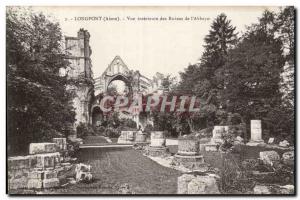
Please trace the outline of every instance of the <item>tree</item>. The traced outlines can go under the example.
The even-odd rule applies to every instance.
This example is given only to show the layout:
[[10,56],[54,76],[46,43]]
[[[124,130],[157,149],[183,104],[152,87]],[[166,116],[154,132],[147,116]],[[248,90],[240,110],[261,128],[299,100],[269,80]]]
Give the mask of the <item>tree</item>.
[[292,105],[293,108],[294,104],[294,97],[295,67],[295,35],[294,31],[295,27],[295,11],[294,7],[290,6],[291,7],[286,7],[280,11],[276,19],[275,24],[277,30],[277,34],[283,45],[282,47],[284,55],[285,60],[285,64],[283,76],[283,82],[282,86],[285,91],[285,95],[284,97],[287,102],[285,103]]
[[227,60],[225,67],[227,75],[226,80],[226,87],[223,92],[222,95],[223,100],[227,102],[226,109],[229,112],[240,113],[248,123],[251,119],[263,119],[264,127],[275,133],[281,130],[279,130],[274,128],[277,121],[270,117],[270,114],[277,115],[272,111],[281,106],[282,100],[282,94],[280,90],[281,73],[283,72],[284,60],[282,49],[282,43],[280,39],[275,37],[276,30],[275,23],[275,14],[269,11],[265,11],[257,24],[251,25],[243,36],[241,42],[233,49],[229,51]]
[[[208,89],[223,89],[224,85],[224,78],[226,75],[224,69],[224,65],[226,61],[228,50],[232,49],[236,44],[238,40],[237,38],[236,27],[231,26],[231,20],[228,20],[226,15],[222,13],[214,20],[211,26],[209,33],[205,38],[205,50],[201,58],[201,73],[206,77],[199,83],[207,82],[211,83]],[[208,90],[204,92],[210,92]]]
[[[237,36],[236,29],[227,18],[226,14],[220,14],[212,23],[209,33],[205,38],[204,52],[200,60],[200,63],[188,66],[185,71],[180,73],[181,80],[177,89],[179,91],[200,97],[203,103],[201,114],[194,113],[188,117],[190,118],[189,124],[191,129],[204,128],[218,123],[216,114],[220,106],[219,97],[221,92],[225,86],[225,70],[224,65],[227,58],[228,51],[234,47],[238,41]],[[192,124],[203,124],[195,126]]]
[[[282,91],[284,91],[283,100],[283,104],[279,107],[277,109],[280,115],[276,114],[280,121],[280,123],[275,125],[282,127],[280,129],[287,133],[291,133],[294,134],[294,127],[295,117],[294,113],[295,89],[294,82],[295,84],[295,7],[289,6],[282,9],[277,16],[275,25],[277,29],[277,34],[282,42],[283,46],[282,47],[285,60],[285,64],[284,68],[282,84]],[[278,120],[277,118],[273,120]]]
[[167,75],[165,76],[164,76],[163,80],[162,78],[161,86],[164,90],[165,91],[169,92],[170,91],[173,89],[174,89],[175,85],[176,77],[172,77],[171,75]]
[[185,72],[180,73],[181,81],[179,87],[181,90],[185,90],[190,91],[195,94],[200,96],[204,95],[208,95],[212,89],[223,89],[224,85],[224,74],[223,67],[227,56],[228,50],[234,47],[238,40],[237,37],[236,28],[231,25],[231,21],[227,19],[226,15],[222,13],[214,20],[211,26],[209,33],[205,38],[204,53],[203,53],[199,64],[189,65],[185,70]]
[[50,138],[64,134],[68,134],[69,127],[72,125],[75,119],[75,113],[71,103],[72,93],[66,90],[66,86],[68,82],[66,78],[59,75],[59,70],[68,66],[62,47],[62,34],[58,23],[54,23],[41,13],[34,13],[29,10],[23,10],[13,7],[8,7],[6,14],[6,21],[7,27],[6,38],[7,98],[7,130],[8,142],[10,153],[18,153],[26,151],[30,142],[34,142],[49,141]]

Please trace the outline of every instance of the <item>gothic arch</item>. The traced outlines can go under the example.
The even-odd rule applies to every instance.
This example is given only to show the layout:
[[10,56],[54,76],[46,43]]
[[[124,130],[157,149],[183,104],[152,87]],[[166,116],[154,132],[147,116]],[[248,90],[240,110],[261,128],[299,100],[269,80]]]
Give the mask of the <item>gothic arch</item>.
[[108,88],[112,82],[118,80],[123,81],[128,88],[129,90],[130,95],[132,92],[132,84],[128,78],[129,77],[124,76],[126,75],[121,74],[117,74],[113,76],[108,79],[107,82],[105,90],[106,92]]

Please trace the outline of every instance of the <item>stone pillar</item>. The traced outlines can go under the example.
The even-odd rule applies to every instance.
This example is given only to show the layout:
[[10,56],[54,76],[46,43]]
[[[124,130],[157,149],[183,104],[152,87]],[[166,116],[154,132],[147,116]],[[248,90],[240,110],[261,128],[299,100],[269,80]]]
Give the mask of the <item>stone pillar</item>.
[[139,119],[139,114],[138,114],[134,116],[134,120],[136,123],[136,128],[139,129],[140,120]]
[[264,144],[264,141],[262,139],[262,131],[261,120],[251,120],[251,138],[249,142],[248,141],[247,145],[252,146],[257,146],[259,144]]
[[166,139],[163,131],[152,131],[151,134],[151,142],[147,149],[148,155],[153,156],[161,156],[165,154],[165,152],[166,154],[168,149],[165,144],[166,144]]
[[147,135],[146,134],[146,133],[141,132],[143,131],[139,131],[136,133],[135,142],[138,143],[142,143],[146,142]]
[[151,132],[151,142],[150,146],[157,147],[161,147],[165,146],[166,139],[165,138],[163,131],[155,131]]
[[261,124],[261,120],[251,120],[251,140],[254,141],[261,141],[262,139],[262,133]]
[[225,126],[214,126],[212,140],[211,138],[211,142],[218,143],[223,143],[223,138],[222,140],[223,134],[224,134],[226,130],[225,131]]
[[228,126],[214,126],[214,128],[212,132],[212,137],[209,143],[205,144],[203,149],[206,151],[218,151],[219,146],[224,142],[223,139],[223,135],[228,133]]
[[133,143],[135,138],[135,133],[136,135],[135,131],[121,131],[121,134],[119,138],[118,139],[117,143]]
[[194,155],[198,155],[199,153],[199,141],[192,139],[194,140],[184,139],[179,139],[178,142],[178,154],[183,155],[191,156]]

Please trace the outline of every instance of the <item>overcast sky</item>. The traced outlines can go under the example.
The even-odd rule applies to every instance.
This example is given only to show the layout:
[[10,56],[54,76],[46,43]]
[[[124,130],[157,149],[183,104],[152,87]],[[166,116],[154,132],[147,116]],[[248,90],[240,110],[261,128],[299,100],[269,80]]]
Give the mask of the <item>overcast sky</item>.
[[[46,14],[50,15],[57,19],[61,25],[63,33],[68,36],[77,36],[77,31],[81,28],[87,29],[91,34],[90,45],[93,51],[92,58],[94,77],[99,77],[108,65],[116,55],[120,56],[130,69],[138,70],[144,75],[150,78],[157,72],[178,76],[178,72],[182,71],[190,63],[195,63],[199,58],[203,51],[204,38],[208,33],[213,19],[222,12],[226,14],[240,33],[245,31],[245,26],[257,22],[264,9],[273,10],[279,10],[275,7],[143,7],[115,7],[111,8],[105,7],[37,7],[33,10],[43,11]],[[173,20],[159,21],[131,21],[127,20],[127,16],[134,17],[176,17],[180,18],[191,17],[196,17],[209,18],[209,20],[177,21]],[[119,17],[120,21],[105,21],[101,20],[93,21],[88,21],[84,20],[76,21],[74,17],[101,17]]]

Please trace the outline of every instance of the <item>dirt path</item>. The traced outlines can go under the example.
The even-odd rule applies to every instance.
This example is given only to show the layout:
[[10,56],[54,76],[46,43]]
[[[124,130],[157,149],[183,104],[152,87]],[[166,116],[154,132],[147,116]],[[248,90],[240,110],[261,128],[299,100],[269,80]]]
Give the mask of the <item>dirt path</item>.
[[85,184],[87,183],[81,183],[74,185],[67,186],[66,188],[57,189],[51,192],[52,193],[68,194],[72,193],[81,194],[113,194],[118,192],[118,188],[122,185],[127,184],[130,186],[130,190],[137,194],[175,194],[177,189],[177,177],[181,174],[178,171],[164,167],[160,165],[148,158],[143,156],[139,151],[134,150],[131,148],[111,148],[99,149],[96,148],[92,149],[80,149],[79,161],[92,166],[92,173],[95,180],[93,183]]

